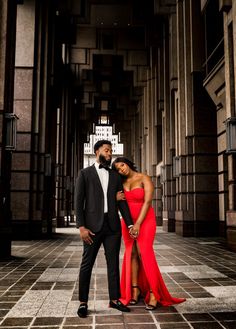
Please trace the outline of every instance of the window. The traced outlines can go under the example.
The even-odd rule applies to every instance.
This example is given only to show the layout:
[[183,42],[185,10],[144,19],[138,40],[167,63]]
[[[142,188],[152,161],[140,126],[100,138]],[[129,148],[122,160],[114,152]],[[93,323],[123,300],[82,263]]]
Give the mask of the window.
[[223,21],[223,17],[222,12],[219,11],[219,0],[209,0],[205,8],[203,13],[204,17],[205,37],[205,60],[204,67],[206,76],[211,72],[224,56],[224,42]]

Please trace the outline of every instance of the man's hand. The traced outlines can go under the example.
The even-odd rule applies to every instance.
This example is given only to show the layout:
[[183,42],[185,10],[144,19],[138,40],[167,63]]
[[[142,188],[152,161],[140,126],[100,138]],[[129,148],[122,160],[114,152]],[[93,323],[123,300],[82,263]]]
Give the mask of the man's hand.
[[94,242],[93,241],[91,237],[92,236],[96,235],[91,231],[83,226],[82,226],[80,227],[79,228],[80,232],[80,236],[82,240],[86,243],[90,245]]

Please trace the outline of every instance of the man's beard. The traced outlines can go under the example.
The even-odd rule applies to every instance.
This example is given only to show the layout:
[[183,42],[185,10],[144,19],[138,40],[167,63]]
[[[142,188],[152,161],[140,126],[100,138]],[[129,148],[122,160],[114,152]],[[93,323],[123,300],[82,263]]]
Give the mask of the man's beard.
[[99,162],[105,166],[108,166],[109,167],[111,163],[111,159],[107,160],[106,159],[103,155],[100,154],[99,157]]

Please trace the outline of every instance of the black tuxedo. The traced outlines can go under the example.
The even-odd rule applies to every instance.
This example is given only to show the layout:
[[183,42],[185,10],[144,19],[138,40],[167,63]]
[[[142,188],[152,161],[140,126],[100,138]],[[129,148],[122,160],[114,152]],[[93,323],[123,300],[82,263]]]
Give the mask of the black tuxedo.
[[[104,210],[103,212],[104,202],[104,197],[102,187],[95,166],[93,165],[81,170],[76,181],[75,194],[75,210],[77,227],[84,226],[94,232],[94,233],[100,231],[103,224]],[[118,207],[127,225],[128,226],[133,224],[126,201],[121,201],[117,202],[115,194],[123,189],[121,179],[117,172],[109,169],[109,181],[107,194],[108,200],[108,219],[110,228],[114,231],[121,231],[120,221],[118,213]]]
[[108,212],[104,215],[104,195],[102,187],[95,165],[93,165],[80,171],[79,175],[76,181],[75,192],[75,205],[76,223],[78,228],[83,226],[96,234],[92,236],[93,244],[91,245],[84,243],[84,249],[82,261],[80,268],[79,283],[79,299],[83,302],[87,302],[88,298],[90,281],[92,270],[99,248],[103,243],[107,263],[108,273],[108,283],[110,300],[114,300],[120,297],[119,257],[121,238],[121,226],[118,211],[119,209],[128,227],[133,224],[129,209],[126,201],[121,201],[117,202],[116,197],[116,193],[123,189],[121,178],[115,171],[109,169],[109,177],[107,193]]

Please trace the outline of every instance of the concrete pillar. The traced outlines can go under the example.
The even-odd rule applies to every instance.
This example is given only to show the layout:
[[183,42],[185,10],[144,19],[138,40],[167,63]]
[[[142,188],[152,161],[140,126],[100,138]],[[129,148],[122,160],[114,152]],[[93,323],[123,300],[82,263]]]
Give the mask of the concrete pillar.
[[9,145],[6,137],[7,135],[7,115],[13,113],[14,71],[15,51],[15,41],[16,19],[16,3],[13,1],[1,1],[0,6],[0,77],[1,75],[0,84],[0,259],[8,258],[11,254],[11,241],[12,237],[11,226],[10,190],[11,182],[11,161],[12,163],[11,150],[6,149]]
[[150,174],[153,182],[154,188],[153,201],[153,205],[156,215],[157,225],[161,225],[162,218],[161,214],[162,206],[162,200],[159,199],[159,185],[158,179],[156,175],[157,157],[157,151],[156,153],[157,147],[157,54],[156,47],[152,47],[150,50],[151,54],[150,67],[151,72],[150,81],[150,97],[151,101],[150,114]]
[[137,110],[136,114],[135,112],[134,122],[135,134],[134,132],[135,139],[133,142],[134,157],[134,161],[139,169],[140,167],[141,169],[141,150],[142,138],[140,126],[141,122],[140,108],[138,105]]
[[[193,1],[189,2],[185,1],[185,35],[186,49],[191,49],[190,55],[186,50],[185,55],[185,70],[186,74],[185,78],[186,118],[187,125],[186,128],[186,152],[185,167],[186,177],[187,207],[184,220],[183,235],[217,235],[219,222],[218,213],[218,196],[215,192],[217,189],[217,171],[216,136],[216,115],[214,106],[203,87],[203,79],[201,65],[203,61],[203,51],[199,44],[203,43],[203,25],[201,30],[201,19],[200,4]],[[216,205],[214,208],[209,209],[209,203]]]
[[[67,81],[62,81],[62,96],[60,105],[57,110],[57,131],[56,133],[58,141],[56,147],[56,165],[58,174],[56,180],[56,213],[57,227],[69,226],[69,222],[73,216],[72,209],[73,190],[72,185],[74,174],[77,176],[77,172],[73,173],[71,162],[73,158],[73,145],[74,147],[73,138],[74,128],[73,123],[74,119],[73,108],[73,98],[74,100],[72,89],[70,85],[70,79],[69,75]],[[79,139],[81,143],[80,148],[81,146],[82,160],[83,158],[83,145],[86,141],[82,135]],[[65,63],[66,66],[69,63]]]
[[164,169],[165,173],[163,181],[164,200],[163,211],[163,229],[165,230],[172,231],[169,226],[171,222],[171,191],[172,165],[172,159],[170,149],[170,129],[171,125],[170,120],[170,98],[169,91],[170,93],[169,82],[169,76],[170,72],[169,63],[169,40],[168,33],[169,29],[168,25],[168,21],[163,25],[163,29],[162,34],[163,42],[159,50],[161,52],[159,58],[160,62],[159,66],[161,71],[160,72],[160,82],[163,86],[159,89],[162,93],[161,99],[162,105],[162,121],[163,147],[163,152],[162,150],[163,157]]
[[182,168],[182,175],[179,175],[176,181],[177,189],[177,206],[175,214],[176,222],[176,233],[183,235],[183,229],[185,214],[187,210],[186,183],[186,176],[184,175],[185,169],[185,160],[186,150],[185,146],[186,128],[186,97],[185,91],[186,83],[185,68],[186,70],[185,61],[185,31],[184,20],[185,16],[184,9],[184,1],[178,1],[176,6],[177,24],[177,65],[178,83],[178,87],[176,103],[176,148],[176,156],[179,156]]
[[18,4],[17,9],[16,56],[15,64],[14,103],[14,111],[18,117],[17,142],[17,149],[13,152],[11,198],[12,206],[14,235],[17,237],[39,237],[52,234],[52,216],[53,210],[52,195],[54,194],[53,187],[53,172],[52,165],[55,152],[50,147],[55,144],[54,136],[56,117],[54,109],[55,105],[51,98],[52,96],[49,92],[52,81],[53,44],[54,40],[51,28],[51,7],[44,2],[37,2],[34,0],[25,0],[22,4]]
[[11,201],[14,235],[17,236],[20,230],[22,236],[28,236],[31,230],[30,205],[32,193],[31,192],[31,149],[32,137],[31,133],[32,125],[33,99],[34,55],[35,29],[35,2],[28,0],[17,6],[16,50],[14,93],[14,111],[19,118],[17,128],[17,147],[12,156],[12,170]]
[[[169,20],[170,38],[169,43],[164,48],[166,52],[170,49],[170,54],[163,58],[169,58],[170,62],[164,63],[165,72],[163,76],[169,79],[164,83],[165,88],[164,99],[165,109],[163,118],[164,138],[165,149],[163,153],[163,160],[165,169],[164,196],[165,203],[163,211],[164,229],[186,236],[216,234],[218,222],[218,208],[216,207],[210,211],[206,208],[209,201],[213,203],[217,202],[218,195],[214,192],[217,188],[216,128],[216,116],[213,105],[203,88],[203,78],[201,74],[201,64],[203,60],[203,54],[199,46],[199,40],[201,43],[201,19],[200,4],[193,1],[184,1],[177,1],[176,8],[176,20],[173,13]],[[207,170],[207,163],[211,163],[212,170]],[[207,151],[205,145],[210,146]],[[205,120],[199,120],[203,116]],[[209,145],[208,141],[213,140]],[[175,194],[175,201],[172,199]]]
[[[235,33],[236,25],[236,5],[235,1],[232,1],[232,7],[226,8],[226,9],[223,15],[224,19],[224,33],[225,55],[225,67],[226,101],[226,119],[233,117],[236,117],[236,102],[235,98],[236,92],[236,85],[235,81],[236,73],[236,31]],[[227,241],[228,245],[232,250],[236,251],[236,154],[228,154],[228,160],[228,201],[226,215],[226,227]]]

